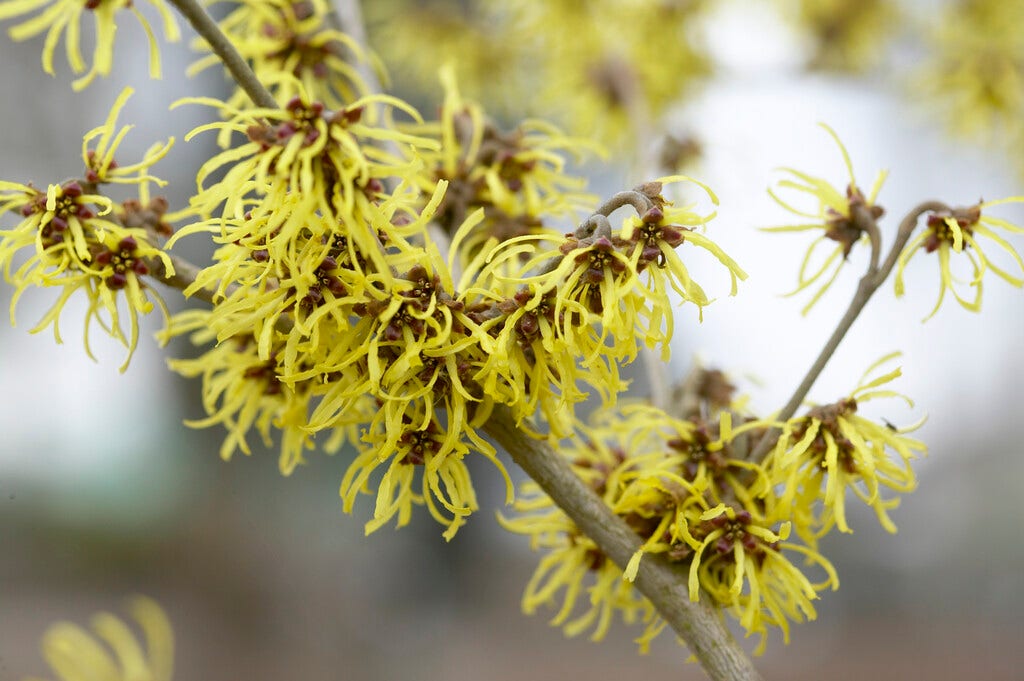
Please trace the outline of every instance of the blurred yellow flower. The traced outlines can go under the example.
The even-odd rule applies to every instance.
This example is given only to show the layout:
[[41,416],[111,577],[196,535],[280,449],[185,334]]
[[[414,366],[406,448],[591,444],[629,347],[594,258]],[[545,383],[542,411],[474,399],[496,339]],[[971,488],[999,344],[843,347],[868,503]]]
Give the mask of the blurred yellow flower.
[[[85,89],[97,76],[108,76],[113,65],[113,49],[116,30],[115,14],[121,9],[130,9],[135,15],[149,39],[150,51],[150,77],[156,79],[161,77],[159,49],[148,21],[134,5],[133,0],[3,0],[0,4],[0,21],[42,9],[39,14],[12,27],[8,32],[14,40],[21,41],[46,32],[42,63],[46,73],[54,76],[53,59],[61,35],[65,34],[65,46],[68,63],[75,75],[87,70],[80,49],[81,29],[78,21],[86,10],[95,17],[95,45],[89,72],[72,83],[75,90]],[[165,0],[147,0],[156,8],[163,22],[164,35],[168,41],[174,42],[181,38],[176,22]]]
[[808,64],[811,69],[857,72],[863,71],[879,63],[885,54],[886,40],[894,34],[902,19],[898,4],[883,0],[778,0],[784,12],[811,39],[813,51]]
[[1018,151],[1024,141],[1024,47],[1018,29],[1024,22],[1024,4],[1002,0],[958,0],[948,4],[935,17],[928,35],[931,51],[913,84],[927,95],[925,101],[934,109],[938,109],[957,133],[976,136],[1005,148],[1009,141]]
[[[370,62],[377,66],[357,43],[341,32],[330,27],[328,21],[332,7],[324,0],[242,0],[218,23],[243,58],[247,59],[258,79],[269,87],[276,100],[282,105],[301,93],[297,84],[314,100],[323,102],[329,109],[343,108],[367,93],[368,88],[358,70],[359,64]],[[221,63],[218,55],[208,54],[188,69],[190,75]],[[227,103],[241,108],[248,103],[248,96],[239,88]],[[198,51],[209,52],[210,48],[204,39],[196,39],[191,46]],[[289,74],[295,78],[280,79],[280,74]]]
[[701,20],[709,3],[702,0],[669,3],[658,0],[552,0],[540,3],[523,1],[436,2],[420,7],[381,0],[367,5],[372,37],[388,63],[400,64],[395,73],[402,85],[435,94],[425,86],[442,63],[454,61],[466,90],[496,111],[509,112],[514,116],[537,115],[557,121],[575,134],[599,138],[612,146],[647,136],[653,123],[672,105],[696,90],[711,68],[703,43]]
[[[129,602],[129,610],[143,633],[145,649],[126,622],[105,611],[94,615],[91,622],[92,633],[71,622],[59,622],[51,626],[43,636],[42,649],[44,657],[59,681],[170,681],[173,675],[174,638],[171,626],[165,613],[153,600],[143,597],[136,597]],[[42,681],[36,678],[25,681]]]

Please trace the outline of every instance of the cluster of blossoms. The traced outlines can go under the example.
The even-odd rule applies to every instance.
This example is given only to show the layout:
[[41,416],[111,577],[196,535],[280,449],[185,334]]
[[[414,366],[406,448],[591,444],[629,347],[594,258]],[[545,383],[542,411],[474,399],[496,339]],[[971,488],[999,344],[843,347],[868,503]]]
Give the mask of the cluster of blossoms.
[[[425,123],[404,102],[384,96],[365,97],[335,111],[308,97],[301,82],[292,83],[297,94],[282,110],[237,108],[211,99],[190,100],[218,108],[227,118],[192,131],[216,130],[225,150],[201,167],[190,211],[198,219],[178,231],[170,245],[185,235],[208,232],[219,245],[214,264],[201,272],[185,294],[207,289],[217,300],[213,311],[184,313],[173,322],[170,334],[193,333],[196,341],[219,343],[197,359],[171,363],[182,374],[203,377],[207,417],[197,425],[223,424],[229,431],[221,455],[249,451],[245,433],[253,427],[266,439],[281,430],[280,470],[290,473],[321,432],[330,451],[350,442],[360,451],[343,477],[341,495],[348,510],[362,492],[377,498],[369,532],[394,519],[405,525],[415,504],[425,504],[450,539],[477,505],[464,458],[473,451],[491,460],[508,479],[491,446],[479,432],[495,404],[510,405],[519,421],[564,437],[572,426],[572,405],[587,397],[580,385],[591,385],[609,402],[623,387],[617,362],[635,359],[639,344],[666,345],[672,330],[669,288],[701,307],[710,301],[689,276],[674,249],[686,242],[710,251],[730,269],[733,281],[745,274],[696,228],[709,218],[670,206],[656,182],[628,195],[640,217],[626,220],[620,233],[612,234],[605,210],[567,237],[543,225],[547,216],[579,211],[586,196],[564,191],[581,183],[565,175],[562,151],[578,147],[553,128],[531,125],[503,134],[486,122],[478,106],[461,101],[451,74],[444,76],[449,95],[439,123]],[[381,103],[414,120],[395,130],[379,119]],[[454,234],[445,255],[428,226]],[[457,282],[451,265],[463,270]]]
[[[54,75],[54,55],[63,33],[65,40],[65,50],[69,67],[76,74],[87,72],[73,83],[74,90],[84,89],[98,76],[108,76],[112,68],[114,39],[117,28],[115,17],[121,10],[131,10],[148,36],[150,48],[150,78],[159,79],[161,74],[158,45],[149,22],[135,6],[133,0],[36,0],[1,0],[0,5],[0,20],[21,16],[40,10],[38,14],[15,25],[9,31],[11,38],[17,41],[28,39],[45,32],[46,36],[41,62],[46,73]],[[87,66],[80,49],[81,33],[80,19],[87,10],[94,17],[95,39],[91,65]],[[181,39],[178,26],[165,0],[148,0],[161,17],[165,39],[172,42]]]
[[[981,201],[971,206],[929,210],[924,230],[910,240],[896,257],[895,294],[900,297],[905,291],[904,273],[909,260],[919,251],[937,254],[940,274],[939,295],[936,304],[925,319],[929,319],[939,310],[947,291],[951,291],[961,306],[976,313],[980,308],[984,276],[988,270],[1014,287],[1024,287],[1024,259],[996,230],[1017,234],[1024,233],[1024,229],[1006,220],[989,215],[987,209],[1003,204],[1024,202],[1024,197],[1019,196],[993,201]],[[839,146],[850,178],[845,194],[825,180],[796,170],[785,169],[794,179],[780,180],[779,187],[812,196],[818,205],[812,210],[802,210],[785,201],[772,189],[769,193],[783,208],[811,221],[801,224],[764,228],[769,232],[822,231],[821,235],[809,247],[800,268],[797,287],[790,295],[800,292],[819,282],[820,286],[803,310],[805,315],[837,278],[850,253],[857,244],[870,244],[875,267],[879,263],[880,234],[876,222],[886,211],[875,202],[887,171],[880,171],[871,190],[866,197],[855,181],[849,156],[833,130],[823,125]],[[995,262],[983,249],[978,237],[990,240],[1005,253],[1021,274],[1013,274]],[[817,247],[827,240],[837,244],[829,255],[818,263],[814,257]],[[954,256],[967,261],[969,279],[961,279],[954,271]]]
[[[11,229],[0,230],[0,262],[6,281],[15,287],[10,310],[13,325],[18,300],[29,287],[59,288],[59,297],[32,332],[52,326],[55,338],[60,343],[59,317],[67,300],[81,290],[88,300],[84,343],[89,356],[89,327],[95,322],[129,349],[122,370],[126,369],[139,340],[139,315],[152,311],[155,302],[168,316],[162,301],[141,278],[155,268],[168,277],[175,271],[168,256],[155,246],[157,238],[169,236],[171,228],[163,219],[168,206],[162,198],[150,196],[148,184],[161,182],[145,172],[168,152],[174,140],[152,146],[139,163],[119,166],[113,157],[129,126],[117,129],[117,117],[132,91],[128,89],[121,94],[104,124],[86,134],[83,141],[82,156],[85,168],[81,178],[48,185],[46,190],[11,182],[0,182],[0,215],[13,211],[21,220]],[[100,192],[103,184],[137,184],[137,197],[118,204]],[[123,299],[128,319],[128,334],[124,330],[118,301]],[[25,249],[33,253],[21,263],[16,256]]]
[[636,130],[696,87],[710,69],[698,32],[699,20],[710,3],[651,0],[602,0],[583,3],[572,0],[538,2],[479,0],[473,3],[443,2],[420,7],[412,3],[376,2],[369,5],[372,32],[387,62],[400,64],[410,77],[406,87],[421,88],[443,62],[457,58],[461,78],[474,93],[513,112],[541,115],[559,120],[574,131],[612,141],[635,138]]
[[[898,498],[884,498],[881,488],[907,493],[916,485],[909,463],[925,446],[887,425],[880,425],[856,413],[859,403],[896,394],[881,387],[899,375],[899,369],[873,378],[874,365],[853,393],[833,404],[816,406],[783,424],[742,415],[738,402],[728,403],[733,388],[719,372],[704,371],[696,389],[697,399],[683,419],[644,404],[599,412],[590,423],[578,425],[582,437],[562,448],[577,473],[639,536],[643,542],[623,571],[531,482],[524,484],[515,502],[516,516],[500,519],[508,530],[530,536],[532,546],[547,551],[526,589],[522,602],[526,613],[552,603],[559,609],[552,622],[571,636],[589,630],[595,639],[602,638],[617,615],[628,624],[640,620],[646,625],[638,640],[643,651],[665,626],[652,607],[631,585],[643,556],[657,554],[688,569],[691,600],[707,597],[734,614],[745,631],[765,638],[770,628],[779,628],[788,641],[790,623],[815,618],[814,602],[822,590],[838,588],[838,577],[830,562],[817,551],[818,539],[834,527],[848,532],[844,500],[848,489],[876,511],[885,529],[896,531],[885,512],[898,504]],[[773,448],[762,462],[748,459],[754,444],[773,426],[782,426]],[[791,558],[802,558],[800,567]]]
[[[902,435],[919,427],[922,422],[900,430],[887,423],[879,424],[857,413],[860,406],[873,399],[899,397],[912,406],[910,400],[884,386],[902,374],[899,368],[874,377],[877,369],[898,355],[894,354],[883,357],[866,371],[857,388],[849,395],[832,404],[814,406],[804,415],[787,421],[774,449],[767,456],[764,463],[773,484],[781,487],[778,502],[802,539],[811,545],[834,526],[844,533],[852,531],[847,523],[845,500],[847,488],[876,512],[880,523],[887,531],[895,533],[896,529],[886,512],[899,504],[899,497],[883,498],[882,492],[884,488],[906,494],[917,488],[910,462],[926,450],[924,444]],[[823,504],[816,510],[815,504],[820,497]]]

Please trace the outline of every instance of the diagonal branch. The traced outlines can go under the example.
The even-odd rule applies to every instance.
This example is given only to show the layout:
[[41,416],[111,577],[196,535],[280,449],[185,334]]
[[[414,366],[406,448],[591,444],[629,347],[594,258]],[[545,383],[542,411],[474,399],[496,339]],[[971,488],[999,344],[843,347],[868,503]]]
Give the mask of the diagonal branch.
[[[871,235],[872,255],[867,271],[861,279],[856,292],[846,312],[803,379],[787,403],[775,418],[776,422],[783,423],[791,418],[799,407],[824,368],[872,296],[887,279],[916,226],[918,219],[926,212],[949,210],[948,206],[938,201],[925,201],[913,208],[901,221],[896,237],[884,262],[879,267],[880,242],[879,231],[874,219],[865,210],[857,214],[858,222],[868,221],[862,227]],[[750,460],[756,462],[762,461],[781,431],[775,426],[764,434],[751,454]]]
[[[517,425],[509,409],[503,406],[496,409],[484,428],[508,452],[511,457],[600,548],[619,568],[624,568],[642,541],[573,471],[568,461],[546,443],[527,436]],[[709,603],[707,598],[697,602],[690,601],[685,568],[674,566],[659,555],[647,554],[640,563],[635,585],[655,606],[660,614],[687,645],[713,681],[756,681],[762,678],[726,626],[720,610]]]
[[214,53],[219,57],[234,79],[257,106],[269,109],[279,109],[277,103],[230,41],[221,30],[217,24],[196,0],[169,0],[189,22],[200,36],[207,41]]

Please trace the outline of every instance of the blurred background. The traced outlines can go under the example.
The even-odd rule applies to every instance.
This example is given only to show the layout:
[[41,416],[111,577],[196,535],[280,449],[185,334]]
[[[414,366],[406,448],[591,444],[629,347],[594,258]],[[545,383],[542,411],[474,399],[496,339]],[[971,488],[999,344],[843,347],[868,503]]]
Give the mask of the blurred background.
[[[703,678],[668,634],[645,656],[638,656],[632,640],[640,632],[617,626],[603,643],[567,638],[545,622],[554,612],[523,616],[518,599],[537,561],[522,539],[502,532],[492,516],[502,501],[501,480],[486,464],[474,476],[483,508],[449,545],[424,512],[408,528],[362,536],[373,503],[358,504],[352,517],[344,515],[336,492],[348,454],[312,457],[287,480],[279,476],[273,450],[223,463],[217,456],[222,431],[191,431],[181,420],[200,416],[199,385],[167,372],[164,360],[194,352],[183,342],[161,350],[150,338],[161,324],[154,314],[127,374],[118,375],[123,349],[96,334],[92,363],[80,343],[83,308],[69,304],[63,316],[64,346],[27,333],[53,300],[30,291],[18,305],[17,327],[0,330],[0,681],[44,673],[37,642],[57,618],[84,623],[95,610],[119,611],[132,593],[151,595],[166,608],[177,632],[176,679],[494,679]],[[578,134],[598,136],[603,125],[617,149],[609,163],[585,166],[594,194],[606,195],[667,171],[656,167],[666,135],[698,142],[701,153],[668,162],[710,184],[722,202],[708,232],[751,275],[734,299],[714,262],[695,262],[692,273],[717,299],[698,324],[695,309],[680,307],[670,376],[680,380],[696,359],[729,372],[759,411],[773,411],[787,398],[847,305],[864,264],[858,257],[808,317],[799,314],[807,296],[786,300],[808,240],[756,230],[793,221],[765,193],[787,165],[844,186],[846,172],[834,143],[814,124],[827,121],[849,148],[859,183],[868,187],[879,168],[891,170],[878,202],[889,211],[882,230],[889,239],[901,214],[924,198],[959,204],[1024,194],[1016,134],[995,116],[978,124],[991,138],[951,134],[964,117],[955,90],[924,87],[946,72],[929,44],[953,20],[930,3],[779,2],[687,2],[686,30],[665,40],[644,36],[667,56],[685,46],[701,58],[676,94],[648,102],[645,130],[616,137],[612,118],[579,120]],[[794,627],[788,647],[775,636],[758,664],[767,679],[1024,679],[1024,412],[1019,395],[1024,368],[1024,293],[992,278],[979,316],[948,302],[924,325],[937,293],[935,258],[918,256],[907,270],[907,295],[899,301],[884,287],[838,351],[810,397],[824,403],[849,393],[866,367],[883,354],[901,349],[904,376],[896,386],[917,404],[879,403],[873,414],[902,425],[930,416],[918,434],[931,451],[916,467],[921,485],[892,515],[901,531],[890,536],[861,508],[852,516],[853,535],[831,536],[822,547],[839,571],[843,588],[820,599],[818,621]],[[209,119],[201,107],[166,108],[185,95],[227,96],[229,87],[214,70],[188,80],[182,74],[193,57],[183,45],[163,47],[165,80],[147,82],[143,32],[128,21],[118,36],[116,74],[74,95],[66,69],[51,79],[39,67],[40,42],[0,41],[0,76],[9,96],[0,99],[0,179],[46,185],[78,173],[81,134],[100,123],[123,85],[137,88],[121,120],[135,123],[120,156],[135,159],[155,140],[175,136],[179,143],[154,172],[168,181],[171,206],[187,202],[197,167],[215,151],[210,137],[183,144],[184,133]],[[451,48],[466,76],[465,93],[488,96],[485,80],[474,93],[474,46],[457,41],[411,63],[408,18],[425,9],[497,30],[463,3],[367,3],[372,37],[393,74],[396,92],[432,112],[438,91],[416,74]],[[517,111],[508,101],[495,104],[504,123],[546,107],[540,95]],[[176,250],[197,263],[209,258],[209,245],[194,236]],[[1021,225],[1024,211],[1011,204],[997,213]],[[884,14],[843,19],[846,5]],[[12,289],[0,286],[0,309],[7,309]],[[602,39],[608,45],[629,45],[613,31]],[[166,291],[172,310],[184,307],[178,293]],[[646,165],[623,159],[638,147]],[[646,393],[644,373],[638,371],[633,388]],[[805,7],[831,5],[823,19]],[[852,39],[842,29],[866,23]]]

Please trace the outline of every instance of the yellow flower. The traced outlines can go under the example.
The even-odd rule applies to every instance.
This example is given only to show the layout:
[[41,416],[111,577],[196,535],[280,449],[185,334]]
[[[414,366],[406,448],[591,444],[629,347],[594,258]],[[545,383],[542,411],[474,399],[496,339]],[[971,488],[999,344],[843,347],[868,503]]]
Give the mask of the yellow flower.
[[[11,256],[22,247],[34,246],[40,265],[54,267],[58,273],[75,263],[91,260],[92,232],[101,234],[117,225],[104,217],[112,212],[113,205],[110,199],[95,192],[86,191],[89,185],[73,180],[60,185],[51,184],[44,193],[28,185],[6,182],[0,184],[0,189],[5,195],[2,201],[3,213],[16,208],[23,218],[16,227],[3,232],[3,244],[0,248],[0,262],[4,263],[10,281]],[[27,271],[24,265],[21,271]]]
[[[639,350],[639,340],[649,347],[661,346],[665,358],[673,329],[671,304],[666,289],[673,288],[684,301],[692,302],[701,308],[711,302],[701,287],[690,279],[688,271],[674,249],[688,242],[709,252],[728,269],[734,295],[737,281],[747,276],[717,245],[688,225],[702,226],[714,215],[702,216],[686,208],[676,209],[660,195],[663,183],[690,179],[675,175],[644,185],[644,192],[634,192],[645,201],[646,209],[640,218],[628,218],[620,234],[613,234],[609,222],[600,215],[592,217],[577,232],[567,235],[557,249],[539,249],[519,267],[516,282],[534,287],[536,300],[554,292],[553,316],[560,321],[553,329],[581,358],[584,366],[612,360],[633,361]],[[498,246],[490,257],[489,277],[505,262],[520,259],[523,244],[543,237],[518,237]],[[705,186],[698,183],[714,202],[718,200]]]
[[[149,38],[150,50],[150,78],[160,79],[159,49],[148,21],[130,0],[4,0],[0,5],[0,20],[22,15],[41,9],[39,14],[12,27],[9,32],[14,40],[21,41],[46,32],[46,38],[42,59],[43,68],[47,74],[54,75],[53,58],[61,35],[65,33],[65,44],[68,63],[74,73],[79,74],[87,68],[80,51],[80,18],[84,11],[92,13],[95,19],[95,46],[89,71],[72,83],[75,90],[85,89],[96,76],[109,76],[113,63],[113,47],[116,30],[115,13],[123,9],[131,9]],[[181,37],[172,13],[164,0],[149,0],[161,16],[166,40],[173,42]]]
[[[467,517],[478,508],[475,492],[464,459],[472,449],[482,453],[500,469],[506,479],[511,497],[511,484],[492,447],[474,431],[483,424],[463,422],[445,426],[414,403],[405,409],[398,427],[391,426],[387,410],[381,410],[374,417],[362,439],[367,445],[347,469],[341,484],[340,492],[346,512],[350,512],[359,493],[370,493],[370,476],[381,466],[386,464],[387,468],[382,477],[375,485],[376,504],[372,520],[366,524],[366,533],[370,534],[398,516],[397,526],[401,527],[409,523],[413,505],[425,504],[433,518],[445,526],[444,538],[449,541],[465,523]],[[416,476],[420,476],[419,493],[415,489]]]
[[[81,290],[89,301],[86,317],[84,341],[87,354],[92,357],[89,341],[89,328],[95,319],[107,333],[127,346],[128,355],[120,370],[125,371],[137,346],[139,333],[139,314],[148,314],[154,307],[148,292],[153,290],[140,278],[149,274],[153,262],[159,260],[165,272],[173,275],[174,269],[167,254],[149,243],[147,232],[143,229],[122,227],[135,204],[127,204],[109,219],[101,217],[113,211],[110,200],[100,195],[86,193],[76,180],[60,185],[51,185],[46,193],[5,183],[0,189],[11,188],[16,193],[3,204],[21,202],[23,219],[14,229],[0,231],[0,263],[4,268],[6,279],[16,287],[10,306],[11,322],[15,325],[15,310],[22,294],[30,287],[62,287],[58,299],[30,333],[37,333],[52,324],[56,342],[61,343],[59,317],[67,300]],[[24,247],[32,247],[35,253],[12,273],[13,254]],[[117,297],[122,290],[127,309],[130,333],[126,336],[122,327]],[[161,298],[154,293],[154,298],[166,317],[167,312]],[[160,212],[151,213],[159,219]]]
[[[275,98],[282,105],[298,94],[297,82],[313,100],[321,101],[329,108],[343,108],[367,92],[367,87],[358,71],[358,62],[367,62],[368,58],[358,44],[343,33],[324,25],[332,7],[323,0],[244,0],[218,23],[242,56],[249,61],[257,77],[270,87]],[[191,66],[188,73],[193,74],[220,63],[220,58],[211,53]],[[228,103],[234,106],[244,106],[248,99],[243,90],[238,88]],[[211,49],[205,41],[198,39],[192,44],[196,50],[207,52]],[[282,73],[291,74],[295,79],[280,79]]]
[[121,142],[133,126],[127,125],[117,129],[117,119],[128,100],[135,91],[127,86],[116,99],[104,124],[90,131],[83,137],[82,150],[82,158],[86,168],[84,178],[86,182],[99,185],[109,183],[134,184],[144,184],[151,181],[163,187],[164,182],[152,176],[144,174],[149,168],[164,157],[173,146],[174,138],[169,138],[167,142],[154,144],[145,154],[142,160],[136,164],[119,165],[114,157]]
[[58,622],[48,629],[42,641],[42,653],[59,681],[170,681],[172,677],[174,650],[173,631],[164,611],[151,599],[136,596],[130,603],[130,612],[142,631],[145,641],[145,650],[126,622],[105,611],[94,615],[91,622],[94,634],[71,622]]
[[[763,652],[768,626],[776,626],[783,632],[784,642],[789,640],[789,621],[815,620],[817,614],[812,602],[818,598],[817,593],[827,588],[838,589],[838,578],[832,564],[814,549],[784,541],[790,533],[790,523],[783,523],[778,533],[768,529],[773,523],[748,509],[736,510],[732,505],[720,504],[701,513],[693,524],[696,548],[691,560],[689,574],[690,599],[696,601],[702,588],[718,602],[733,611],[748,634],[761,633],[761,643],[757,652]],[[824,582],[814,583],[782,553],[783,549],[804,555],[807,565],[818,565],[825,574]]]
[[[865,220],[874,220],[882,216],[884,209],[876,204],[877,195],[887,175],[886,171],[879,172],[868,195],[864,195],[856,182],[848,153],[835,132],[828,126],[820,124],[839,146],[850,180],[844,193],[840,191],[826,181],[789,168],[782,169],[794,178],[779,181],[779,187],[810,195],[818,204],[812,211],[801,210],[780,198],[771,188],[767,192],[783,208],[812,222],[802,224],[763,228],[769,232],[788,232],[820,230],[824,233],[812,242],[805,255],[799,271],[797,288],[785,295],[794,295],[821,281],[821,286],[802,310],[806,315],[836,279],[854,246],[869,241],[865,228]],[[822,262],[812,264],[816,250],[826,240],[837,242],[836,246]]]
[[497,315],[483,322],[482,327],[494,335],[494,341],[476,378],[481,384],[485,393],[510,406],[520,425],[536,414],[544,418],[553,436],[563,437],[572,432],[573,406],[589,396],[580,385],[589,385],[596,389],[606,403],[627,386],[619,377],[617,364],[613,362],[595,362],[585,367],[578,364],[579,351],[573,344],[562,339],[566,326],[588,321],[589,317],[581,306],[566,304],[556,320],[554,291],[539,297],[534,295],[535,287],[528,285],[511,297],[497,303]]
[[[660,193],[652,189],[654,205],[644,215],[629,217],[622,228],[622,236],[630,244],[626,250],[630,258],[630,265],[639,274],[647,273],[648,284],[644,288],[644,295],[651,301],[642,314],[649,318],[644,324],[646,346],[662,345],[663,359],[668,360],[668,341],[673,337],[674,323],[668,291],[670,286],[682,300],[696,304],[702,316],[704,306],[710,304],[711,300],[699,285],[690,278],[688,270],[676,249],[687,243],[702,249],[714,256],[728,271],[731,283],[730,295],[736,295],[738,280],[746,280],[747,274],[721,248],[701,232],[716,214],[702,215],[694,211],[693,206],[674,206],[660,197]],[[672,176],[659,179],[654,185],[685,181],[693,183],[705,192],[714,205],[718,205],[717,196],[704,184],[684,176]],[[664,323],[665,332],[660,331]]]
[[[634,580],[644,554],[659,553],[671,561],[689,565],[689,592],[691,600],[698,600],[702,589],[720,605],[733,611],[748,634],[761,633],[763,647],[768,627],[779,627],[788,643],[788,622],[815,618],[812,602],[822,588],[838,586],[834,571],[825,557],[806,547],[784,542],[790,530],[788,521],[776,532],[772,501],[755,496],[753,489],[763,489],[768,478],[760,466],[743,460],[733,449],[751,433],[761,433],[767,424],[753,419],[733,430],[731,411],[722,411],[715,429],[705,423],[677,420],[652,407],[635,407],[626,409],[616,437],[626,457],[617,476],[620,491],[612,508],[645,540],[624,570],[624,579]],[[797,551],[822,568],[829,579],[819,585],[811,582],[781,551]],[[743,472],[753,474],[749,488]]]
[[[916,480],[909,462],[926,449],[924,444],[902,435],[919,427],[920,423],[905,429],[875,423],[857,413],[860,405],[876,398],[899,397],[912,404],[907,398],[883,386],[902,375],[899,368],[872,379],[872,373],[884,363],[898,356],[895,352],[882,358],[866,371],[858,387],[849,396],[831,404],[814,407],[805,415],[790,419],[785,425],[774,449],[765,461],[773,482],[784,487],[777,507],[784,517],[793,519],[797,531],[805,541],[812,543],[835,525],[843,532],[852,532],[846,520],[845,496],[848,488],[875,512],[885,530],[895,533],[896,529],[887,512],[898,505],[899,498],[882,498],[883,488],[906,493],[916,488]],[[819,501],[824,507],[820,514],[816,508]]]
[[[905,288],[903,277],[907,263],[915,253],[922,249],[927,253],[937,253],[940,273],[940,290],[937,302],[925,320],[935,315],[941,305],[948,289],[964,309],[976,312],[980,310],[983,278],[989,269],[997,276],[1018,289],[1024,285],[1024,278],[1012,275],[994,263],[982,248],[979,237],[991,241],[1009,255],[1024,276],[1024,261],[1011,244],[994,230],[1000,229],[1015,234],[1024,234],[1024,229],[1006,220],[989,216],[985,211],[990,207],[1006,203],[1024,203],[1024,197],[1012,197],[1006,199],[979,203],[971,207],[954,209],[947,212],[933,213],[928,216],[925,230],[906,245],[898,260],[895,278],[895,291],[897,296],[903,295]],[[953,254],[965,256],[970,265],[971,277],[968,281],[959,280],[952,270],[951,258]],[[957,290],[957,283],[965,283],[968,289],[974,288],[973,300]]]

